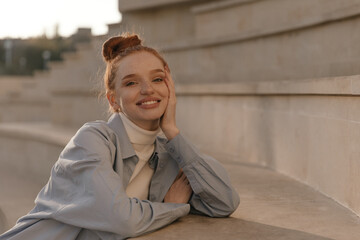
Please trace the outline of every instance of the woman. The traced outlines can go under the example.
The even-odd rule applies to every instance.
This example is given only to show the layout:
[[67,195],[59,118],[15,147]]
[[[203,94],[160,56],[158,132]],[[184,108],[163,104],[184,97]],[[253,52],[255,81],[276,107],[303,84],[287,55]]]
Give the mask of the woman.
[[[231,185],[225,169],[215,160],[202,154],[181,135],[175,121],[176,100],[173,81],[167,64],[157,51],[143,45],[137,35],[127,35],[109,38],[103,45],[103,54],[107,67],[104,79],[109,106],[114,113],[108,122],[98,121],[85,124],[70,141],[60,155],[52,170],[50,180],[39,194],[35,202],[36,206],[30,213],[20,219],[13,228],[0,237],[2,239],[122,239],[136,236],[156,230],[191,212],[214,217],[224,217],[230,215],[239,205],[239,197]],[[158,137],[160,129],[166,138]]]

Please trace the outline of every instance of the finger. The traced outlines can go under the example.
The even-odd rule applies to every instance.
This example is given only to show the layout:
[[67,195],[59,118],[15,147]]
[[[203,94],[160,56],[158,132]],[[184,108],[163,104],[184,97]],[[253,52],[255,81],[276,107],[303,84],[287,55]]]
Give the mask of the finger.
[[167,81],[169,86],[167,87],[171,88],[174,88],[174,82],[170,73],[167,69],[165,72],[165,77]]
[[186,191],[189,193],[193,192],[192,191],[192,189],[190,185],[187,185]]
[[182,176],[181,174],[180,179],[183,181],[181,182],[185,182],[187,179],[186,175],[182,172]]
[[175,179],[175,180],[179,179],[182,175],[183,174],[183,170],[181,168],[176,178]]
[[176,104],[176,98],[174,86],[172,86],[167,78],[165,78],[165,82],[168,90],[168,95],[169,103],[171,103],[169,107],[172,105]]
[[169,98],[171,93],[170,88],[169,84],[170,86],[170,84],[168,79],[165,75],[165,80],[164,78],[165,82],[166,86],[167,86],[168,92],[168,96]]
[[182,173],[180,172],[179,172],[175,179],[176,180],[177,180],[181,177]]
[[188,179],[187,177],[185,182],[187,183],[188,186],[190,183]]
[[168,95],[169,101],[174,104],[176,103],[176,97],[175,90],[174,86],[170,84],[169,80],[167,79]]

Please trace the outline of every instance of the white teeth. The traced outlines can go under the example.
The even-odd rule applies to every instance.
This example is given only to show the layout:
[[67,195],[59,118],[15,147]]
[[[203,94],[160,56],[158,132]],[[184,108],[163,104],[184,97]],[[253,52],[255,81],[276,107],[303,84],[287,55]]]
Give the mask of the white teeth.
[[147,105],[157,103],[157,101],[149,101],[141,103],[143,105]]

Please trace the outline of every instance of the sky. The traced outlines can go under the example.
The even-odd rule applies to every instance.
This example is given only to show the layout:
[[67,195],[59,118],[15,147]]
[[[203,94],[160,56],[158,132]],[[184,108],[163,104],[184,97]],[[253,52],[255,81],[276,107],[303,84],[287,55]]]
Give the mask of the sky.
[[66,37],[76,32],[79,27],[87,27],[92,29],[93,36],[107,33],[107,24],[113,23],[117,23],[121,21],[121,15],[118,10],[118,0],[0,0],[0,40],[7,37],[16,38],[24,38],[40,36],[45,33],[48,37],[54,36],[55,30],[55,26],[58,24],[60,35]]

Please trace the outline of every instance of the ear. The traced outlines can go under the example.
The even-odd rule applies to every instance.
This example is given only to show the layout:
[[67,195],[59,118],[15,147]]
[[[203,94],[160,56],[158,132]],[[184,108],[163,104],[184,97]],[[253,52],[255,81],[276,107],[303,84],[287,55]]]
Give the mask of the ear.
[[115,95],[113,95],[115,94],[111,92],[107,92],[106,95],[107,98],[109,103],[113,109],[114,111],[119,112],[120,110],[120,106],[117,104]]

